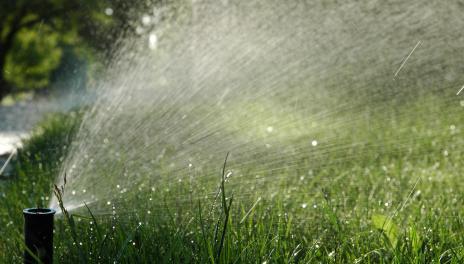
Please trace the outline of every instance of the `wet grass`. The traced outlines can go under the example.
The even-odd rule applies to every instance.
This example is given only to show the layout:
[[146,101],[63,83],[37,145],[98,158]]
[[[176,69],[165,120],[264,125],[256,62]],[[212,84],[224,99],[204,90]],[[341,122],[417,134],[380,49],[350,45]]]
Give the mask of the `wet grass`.
[[[462,181],[463,154],[462,119],[458,108],[449,106],[449,101],[441,103],[432,99],[398,110],[403,118],[387,119],[374,125],[340,132],[338,142],[334,139],[337,151],[326,151],[317,158],[318,167],[307,157],[297,157],[292,166],[273,171],[265,171],[257,177],[256,173],[262,164],[242,173],[244,177],[227,177],[228,164],[217,165],[218,177],[205,182],[172,180],[139,187],[140,191],[135,191],[114,200],[108,205],[106,201],[69,212],[69,216],[58,215],[55,222],[55,261],[59,263],[305,263],[462,263],[464,256],[463,196],[464,188]],[[46,206],[51,198],[54,181],[61,161],[72,141],[72,135],[79,121],[79,114],[68,116],[56,116],[43,123],[38,134],[30,139],[15,161],[15,173],[12,179],[1,183],[0,230],[0,260],[5,263],[21,262],[23,248],[22,239],[22,208],[34,206]],[[364,144],[353,144],[355,136],[365,138]],[[259,178],[274,177],[273,182]],[[68,194],[61,196],[65,202]]]

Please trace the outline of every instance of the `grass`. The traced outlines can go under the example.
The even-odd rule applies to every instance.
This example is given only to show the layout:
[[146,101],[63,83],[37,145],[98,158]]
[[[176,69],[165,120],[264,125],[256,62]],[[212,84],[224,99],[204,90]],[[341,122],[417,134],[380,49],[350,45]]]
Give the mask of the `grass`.
[[[276,181],[247,181],[226,177],[227,161],[216,179],[206,183],[183,181],[158,182],[156,192],[148,188],[128,194],[124,202],[112,204],[108,214],[100,214],[97,206],[93,205],[57,217],[55,223],[55,261],[59,263],[295,263],[462,263],[464,256],[463,195],[464,187],[460,178],[464,161],[461,147],[464,142],[459,126],[464,120],[449,107],[432,98],[399,110],[403,117],[382,122],[370,128],[359,126],[354,134],[352,130],[338,136],[341,140],[333,144],[347,148],[321,154],[316,161],[305,157],[296,158],[294,165],[274,172],[264,172],[264,177],[277,173]],[[13,178],[0,184],[0,234],[0,258],[3,263],[21,262],[23,249],[22,238],[22,208],[34,206],[46,206],[51,198],[54,181],[63,158],[72,141],[72,137],[81,116],[75,113],[48,118],[17,156]],[[358,145],[349,144],[351,136],[367,138],[366,144]],[[450,124],[457,125],[457,130],[451,133]],[[67,200],[64,192],[62,199]]]

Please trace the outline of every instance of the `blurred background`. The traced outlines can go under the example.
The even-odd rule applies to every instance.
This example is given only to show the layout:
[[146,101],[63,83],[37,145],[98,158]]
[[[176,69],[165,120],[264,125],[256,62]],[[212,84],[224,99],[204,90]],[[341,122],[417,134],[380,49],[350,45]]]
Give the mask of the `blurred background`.
[[20,143],[20,139],[28,136],[29,132],[47,113],[65,111],[69,110],[87,100],[93,100],[87,90],[98,77],[114,55],[111,51],[116,50],[119,40],[125,38],[133,38],[154,25],[140,19],[134,19],[137,10],[152,10],[154,2],[160,6],[170,1],[131,1],[109,0],[100,1],[88,0],[47,0],[41,1],[19,0],[1,0],[0,5],[0,169],[4,162]]

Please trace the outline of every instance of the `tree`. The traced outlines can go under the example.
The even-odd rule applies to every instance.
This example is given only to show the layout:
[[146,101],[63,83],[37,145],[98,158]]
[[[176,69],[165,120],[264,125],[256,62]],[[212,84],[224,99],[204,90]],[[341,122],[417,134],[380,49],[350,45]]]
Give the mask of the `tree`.
[[74,47],[77,53],[90,50],[101,56],[109,56],[115,42],[115,39],[120,32],[134,32],[135,26],[131,24],[132,11],[147,5],[146,1],[139,1],[107,0],[103,1],[87,0],[1,0],[0,5],[0,100],[9,93],[21,89],[35,89],[47,86],[52,71],[58,67],[63,53],[63,47]]

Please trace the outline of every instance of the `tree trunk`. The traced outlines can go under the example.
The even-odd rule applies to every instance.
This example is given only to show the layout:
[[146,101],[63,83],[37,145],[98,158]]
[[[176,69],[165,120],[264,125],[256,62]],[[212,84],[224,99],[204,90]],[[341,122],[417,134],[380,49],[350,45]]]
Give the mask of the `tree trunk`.
[[2,99],[12,91],[11,86],[4,78],[3,76],[4,75],[0,76],[0,101],[1,103]]
[[2,99],[12,91],[12,88],[10,84],[6,81],[5,76],[6,53],[7,52],[2,49],[0,49],[0,101],[1,103]]
[[[7,81],[5,77],[5,68],[7,55],[11,48],[12,48],[15,37],[21,27],[20,23],[22,19],[26,13],[27,8],[27,4],[21,7],[20,10],[14,18],[12,22],[9,26],[10,28],[3,40],[0,35],[0,101],[7,95],[12,92],[12,86]],[[1,27],[5,25],[0,25]]]

